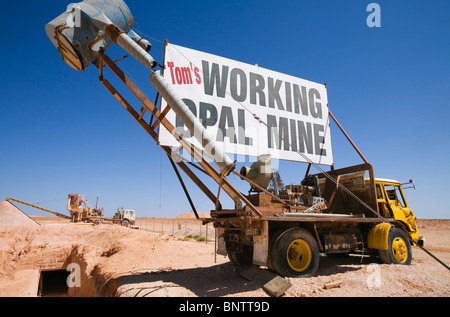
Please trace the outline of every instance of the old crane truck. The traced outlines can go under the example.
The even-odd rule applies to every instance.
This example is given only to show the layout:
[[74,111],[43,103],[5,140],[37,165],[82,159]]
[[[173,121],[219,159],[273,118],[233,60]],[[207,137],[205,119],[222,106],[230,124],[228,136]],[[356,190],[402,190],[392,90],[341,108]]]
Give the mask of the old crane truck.
[[[166,40],[163,65],[159,64],[149,53],[151,44],[132,30],[134,19],[127,5],[121,0],[86,0],[70,6],[68,10],[46,25],[46,32],[66,63],[75,70],[84,71],[91,63],[98,68],[100,82],[166,153],[195,215],[205,223],[213,223],[217,231],[217,253],[226,255],[237,265],[252,264],[266,266],[284,276],[294,277],[311,276],[316,272],[321,255],[360,253],[378,255],[385,263],[410,264],[412,258],[411,244],[422,244],[413,213],[406,202],[401,185],[398,181],[375,179],[374,170],[329,110],[325,86],[260,68],[170,44]],[[115,43],[147,68],[150,74],[149,80],[157,92],[156,103],[152,102],[105,52]],[[364,161],[358,165],[336,169],[332,159],[329,133],[331,118]],[[272,159],[305,162],[306,171],[303,176],[299,175],[300,184],[273,188],[274,173],[271,167]],[[180,168],[214,205],[210,218],[199,217],[186,184],[181,176]],[[111,71],[140,102],[141,106],[135,109],[105,76]],[[236,171],[236,163],[228,154],[244,155],[261,158],[249,167]],[[250,186],[250,191],[245,195],[231,181],[246,181]],[[218,185],[216,193],[197,174],[212,180]],[[230,197],[233,205],[229,209],[223,206],[223,193]],[[318,169],[318,173],[311,173],[311,167]],[[327,172],[321,166],[330,166]],[[160,107],[155,106],[160,99]]]
[[135,224],[135,211],[131,209],[126,209],[122,208],[118,208],[114,215],[110,220],[114,223],[118,223],[123,226],[127,227],[136,225]]

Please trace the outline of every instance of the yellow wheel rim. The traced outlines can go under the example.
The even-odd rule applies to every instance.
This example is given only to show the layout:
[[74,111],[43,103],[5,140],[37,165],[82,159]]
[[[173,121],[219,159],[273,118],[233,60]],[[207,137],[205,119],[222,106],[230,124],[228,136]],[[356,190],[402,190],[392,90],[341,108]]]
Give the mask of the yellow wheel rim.
[[393,240],[392,245],[392,252],[395,258],[399,263],[403,263],[407,260],[408,256],[408,250],[406,242],[400,237],[397,237]]
[[287,252],[287,260],[290,267],[294,270],[298,272],[302,272],[308,268],[311,262],[312,256],[311,250],[309,246],[305,241],[300,239],[295,239],[289,246]]

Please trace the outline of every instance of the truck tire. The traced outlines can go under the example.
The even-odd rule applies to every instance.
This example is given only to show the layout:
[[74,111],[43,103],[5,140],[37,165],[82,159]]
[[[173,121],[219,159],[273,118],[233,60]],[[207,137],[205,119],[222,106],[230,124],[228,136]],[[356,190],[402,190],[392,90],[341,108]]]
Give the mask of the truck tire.
[[228,256],[230,260],[233,264],[237,266],[244,267],[249,266],[253,264],[253,248],[250,246],[244,246],[243,252],[232,251],[228,251]]
[[126,219],[122,221],[121,225],[125,227],[129,227],[130,223],[130,222]]
[[398,228],[392,227],[388,235],[388,250],[379,250],[380,257],[384,263],[389,264],[395,264],[410,265],[412,258],[412,251],[410,243],[408,238],[404,231]]
[[283,276],[288,277],[309,277],[314,275],[319,265],[319,261],[320,257],[318,244],[314,237],[305,229],[301,228],[290,228],[275,238],[269,251],[269,261],[268,261],[274,270]]
[[278,237],[286,231],[286,229],[283,229],[270,233],[269,246],[268,248],[269,252],[268,258],[267,261],[267,266],[270,270],[275,271],[276,271],[276,269],[273,263],[271,255],[272,253],[271,251],[275,242],[276,240],[277,242]]

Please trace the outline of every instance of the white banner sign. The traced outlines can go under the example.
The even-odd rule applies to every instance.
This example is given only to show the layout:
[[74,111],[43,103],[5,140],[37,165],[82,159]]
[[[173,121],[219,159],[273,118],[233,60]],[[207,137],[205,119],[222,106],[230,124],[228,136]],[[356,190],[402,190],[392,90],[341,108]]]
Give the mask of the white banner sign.
[[[250,156],[258,156],[269,153],[274,159],[308,162],[325,165],[333,165],[331,140],[328,117],[328,104],[326,86],[312,82],[236,61],[174,45],[167,44],[165,54],[165,66],[164,77],[216,141],[223,146],[226,153]],[[172,110],[167,115],[168,120],[193,144],[199,145]],[[161,145],[177,147],[178,143],[169,131],[161,128],[159,138]],[[162,111],[167,104],[163,100]]]

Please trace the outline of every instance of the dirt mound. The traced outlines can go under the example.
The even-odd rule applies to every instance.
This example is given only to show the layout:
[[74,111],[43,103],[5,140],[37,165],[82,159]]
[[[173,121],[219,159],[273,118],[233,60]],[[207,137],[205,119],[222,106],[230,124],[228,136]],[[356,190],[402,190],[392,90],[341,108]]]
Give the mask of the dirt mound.
[[[196,217],[194,213],[185,213],[178,216],[177,217],[177,218],[190,219],[196,219]],[[207,213],[205,213],[199,212],[198,215],[201,218],[210,218],[211,216]]]
[[[135,279],[139,279],[143,273],[151,274],[204,267],[214,266],[214,244],[183,241],[160,234],[126,228],[121,226],[104,224],[100,225],[82,224],[48,224],[36,227],[25,226],[21,227],[14,227],[8,226],[0,227],[0,297],[19,296],[36,296],[40,272],[52,270],[66,270],[69,264],[76,264],[81,270],[79,277],[81,287],[70,287],[66,296],[81,296],[85,297],[106,296],[126,296],[134,292],[126,286],[130,283],[135,283]],[[221,262],[229,262],[224,257]],[[34,284],[25,280],[34,280]],[[186,260],[186,254],[191,258]]]
[[22,211],[10,202],[5,200],[5,201],[0,202],[0,226],[38,226],[39,224],[32,219]]

